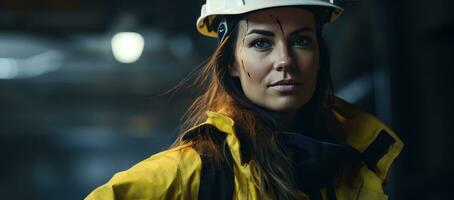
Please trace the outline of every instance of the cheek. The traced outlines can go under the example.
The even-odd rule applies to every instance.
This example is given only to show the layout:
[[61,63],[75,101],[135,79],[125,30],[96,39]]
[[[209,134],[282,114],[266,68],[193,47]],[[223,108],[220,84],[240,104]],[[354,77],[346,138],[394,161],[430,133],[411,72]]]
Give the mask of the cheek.
[[313,70],[317,71],[319,66],[319,57],[318,53],[311,51],[313,52],[304,52],[299,55],[297,60],[298,64],[298,65],[302,71],[313,71]]
[[249,78],[253,79],[251,80],[259,81],[263,79],[266,75],[268,71],[265,63],[261,60],[255,60],[247,59],[249,60],[244,60],[244,70],[250,75]]
[[305,52],[305,54],[301,54],[298,59],[298,65],[300,73],[302,79],[305,83],[307,87],[306,90],[312,90],[316,87],[317,77],[319,69],[319,56],[318,52]]
[[269,72],[269,65],[266,59],[260,56],[248,54],[244,51],[242,55],[237,58],[237,68],[240,72],[241,79],[245,81],[246,82],[257,84],[261,83],[265,78]]

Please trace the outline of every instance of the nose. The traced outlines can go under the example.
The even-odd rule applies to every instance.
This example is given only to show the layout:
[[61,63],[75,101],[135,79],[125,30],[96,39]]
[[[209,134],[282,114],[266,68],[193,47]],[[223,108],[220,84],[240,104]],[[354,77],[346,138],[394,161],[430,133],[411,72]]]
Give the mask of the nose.
[[292,67],[294,63],[293,64],[293,59],[287,46],[288,45],[282,44],[284,45],[278,45],[276,49],[276,60],[274,64],[274,69],[277,71],[288,71],[290,67]]

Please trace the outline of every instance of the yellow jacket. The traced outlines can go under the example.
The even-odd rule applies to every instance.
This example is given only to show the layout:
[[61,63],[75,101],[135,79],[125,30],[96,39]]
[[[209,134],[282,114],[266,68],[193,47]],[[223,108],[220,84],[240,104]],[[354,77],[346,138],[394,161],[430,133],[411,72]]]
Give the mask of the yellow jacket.
[[[87,200],[104,199],[132,199],[136,200],[155,199],[197,199],[202,165],[200,155],[189,145],[183,145],[156,154],[125,171],[117,173],[105,184],[92,191],[86,198]],[[351,105],[337,98],[329,112],[332,120],[339,125],[339,130],[345,137],[348,144],[363,153],[371,143],[382,133],[389,134],[394,141],[375,164],[374,170],[363,164],[354,168],[345,166],[334,178],[334,189],[337,200],[350,200],[354,199],[367,200],[382,200],[389,199],[382,189],[382,184],[387,178],[391,164],[401,151],[404,145],[394,132],[373,116],[357,109]],[[226,140],[231,152],[234,164],[234,193],[233,198],[238,200],[249,199],[254,200],[259,199],[258,191],[253,182],[249,163],[241,164],[240,144],[234,132],[234,120],[220,113],[207,111],[207,120],[195,128],[207,125],[215,126],[219,130],[227,135]],[[326,189],[321,188],[322,198],[326,200]]]

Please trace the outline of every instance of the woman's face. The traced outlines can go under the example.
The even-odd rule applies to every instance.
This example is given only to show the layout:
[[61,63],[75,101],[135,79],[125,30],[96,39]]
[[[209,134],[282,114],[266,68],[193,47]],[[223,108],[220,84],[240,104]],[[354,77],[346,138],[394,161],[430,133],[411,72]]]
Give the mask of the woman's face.
[[282,7],[257,11],[248,15],[241,20],[238,25],[238,38],[234,48],[235,58],[233,65],[228,67],[230,75],[239,78],[244,92],[248,99],[258,105],[277,112],[290,112],[298,110],[310,100],[315,90],[319,65],[319,49],[315,31],[315,21],[312,13],[301,8],[289,7]]

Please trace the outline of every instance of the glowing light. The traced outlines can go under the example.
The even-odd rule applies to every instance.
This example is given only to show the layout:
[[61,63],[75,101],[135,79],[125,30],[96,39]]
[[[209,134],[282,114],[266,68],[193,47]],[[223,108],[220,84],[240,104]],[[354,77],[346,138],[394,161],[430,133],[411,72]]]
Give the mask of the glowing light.
[[113,53],[114,57],[118,62],[125,63],[132,63],[138,60],[140,57],[143,51],[144,47],[144,40],[143,36],[138,33],[132,32],[120,32],[113,36],[111,43]]
[[50,50],[45,52],[34,55],[27,58],[23,58],[19,59],[15,58],[0,58],[0,79],[9,79],[30,78],[39,76],[56,70],[60,68],[62,64],[62,56],[59,52]]
[[18,64],[16,60],[7,58],[0,58],[0,79],[11,79],[16,77],[18,73],[19,69],[18,68]]

